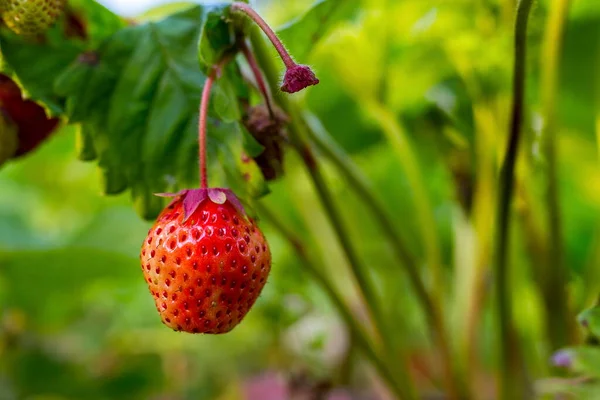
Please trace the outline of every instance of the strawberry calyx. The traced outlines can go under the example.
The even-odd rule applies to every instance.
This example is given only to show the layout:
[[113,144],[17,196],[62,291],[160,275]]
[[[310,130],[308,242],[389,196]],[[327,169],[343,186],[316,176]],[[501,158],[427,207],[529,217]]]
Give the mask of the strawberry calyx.
[[241,202],[231,189],[224,188],[201,188],[197,189],[184,189],[176,193],[158,193],[155,195],[162,197],[174,197],[178,199],[183,198],[183,206],[184,214],[183,222],[185,222],[197,209],[204,201],[209,200],[216,204],[223,204],[228,201],[232,204],[237,211],[243,216],[247,215]]

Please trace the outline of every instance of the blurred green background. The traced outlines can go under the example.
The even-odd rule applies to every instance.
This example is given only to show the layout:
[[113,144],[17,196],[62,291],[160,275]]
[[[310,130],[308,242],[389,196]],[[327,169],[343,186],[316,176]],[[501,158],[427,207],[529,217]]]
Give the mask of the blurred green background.
[[[273,267],[270,280],[253,310],[238,328],[224,336],[198,336],[172,332],[161,324],[138,266],[138,250],[150,225],[135,214],[129,196],[102,197],[96,165],[76,160],[74,127],[64,127],[31,156],[4,165],[0,171],[0,399],[285,399],[323,392],[332,385],[331,399],[383,398],[385,391],[362,357],[326,295],[306,271],[291,246],[266,220],[261,223],[273,251]],[[446,290],[443,298],[457,360],[470,360],[475,399],[494,398],[495,334],[489,291],[497,170],[504,148],[511,94],[513,0],[361,0],[326,32],[325,37],[307,54],[297,54],[298,59],[314,67],[322,83],[298,97],[367,175],[424,271],[430,255],[420,236],[428,231],[439,250]],[[558,129],[559,184],[570,311],[574,325],[576,313],[593,304],[600,291],[600,165],[597,136],[600,130],[600,4],[595,0],[573,0],[566,25],[555,116]],[[539,277],[544,275],[547,227],[544,217],[547,161],[540,150],[540,130],[543,125],[540,74],[545,62],[541,52],[549,2],[535,2],[530,29],[524,141],[519,162],[512,254],[515,312],[533,378],[547,378],[556,374],[548,362],[553,350],[544,331],[549,311],[544,307]],[[409,357],[412,376],[424,393],[436,394],[439,386],[437,353],[430,345],[422,312],[381,231],[351,188],[329,161],[323,157],[324,172],[361,259],[367,263],[377,283],[393,335]],[[271,193],[262,201],[307,243],[311,256],[335,283],[358,316],[364,307],[348,274],[347,263],[298,157],[289,151],[285,177],[271,186]],[[406,171],[406,162],[391,145],[385,124],[378,116],[381,109],[393,115],[411,147],[428,200],[433,224],[425,227],[417,209],[423,206]],[[311,1],[278,0],[258,2],[258,9],[273,26],[282,26],[309,9]],[[468,325],[473,304],[481,305],[472,343]],[[480,303],[472,296],[484,293]],[[584,336],[575,328],[578,341]]]

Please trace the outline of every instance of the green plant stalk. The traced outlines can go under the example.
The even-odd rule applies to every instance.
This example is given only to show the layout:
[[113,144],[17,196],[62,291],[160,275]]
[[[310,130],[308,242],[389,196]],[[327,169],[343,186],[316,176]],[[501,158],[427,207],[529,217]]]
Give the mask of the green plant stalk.
[[544,125],[542,136],[544,153],[547,160],[548,185],[546,194],[548,206],[547,213],[549,231],[548,262],[546,271],[548,282],[548,286],[544,295],[547,311],[547,328],[552,350],[556,350],[565,346],[569,343],[573,324],[568,321],[576,321],[570,314],[568,304],[568,297],[566,289],[567,278],[567,272],[564,265],[564,258],[560,210],[558,164],[557,160],[556,141],[557,122],[556,117],[556,99],[559,71],[559,59],[561,53],[565,22],[567,17],[570,0],[556,0],[550,3],[550,13],[548,19],[543,50],[542,63],[542,94]]
[[[453,284],[456,295],[454,297],[458,323],[452,327],[456,344],[456,350],[459,366],[468,383],[473,382],[476,375],[481,369],[478,357],[482,316],[485,309],[484,305],[489,297],[486,276],[489,270],[489,260],[493,250],[493,230],[497,166],[496,159],[497,151],[498,123],[493,102],[481,98],[481,83],[475,70],[468,60],[453,55],[453,51],[450,47],[447,51],[464,83],[468,94],[471,98],[480,100],[474,101],[471,108],[477,133],[474,151],[475,155],[474,164],[477,168],[473,193],[472,207],[468,224],[472,227],[475,237],[457,235],[455,256],[472,253],[472,262],[455,263]],[[488,13],[482,2],[479,12]],[[512,8],[509,16],[512,21]]]
[[[493,237],[494,205],[497,167],[495,160],[497,148],[495,137],[499,134],[498,125],[491,105],[485,101],[476,101],[472,106],[477,134],[475,152],[477,170],[471,218],[471,222],[475,235],[475,250],[472,270],[465,271],[468,265],[455,266],[457,273],[462,269],[461,273],[468,276],[464,287],[455,286],[457,291],[466,289],[467,293],[465,307],[461,317],[466,333],[463,338],[458,339],[461,360],[468,380],[472,381],[480,369],[478,354],[481,341],[481,325],[486,302],[489,297],[486,276],[490,270],[489,262],[493,249]],[[473,70],[469,75],[470,85],[477,85]],[[478,91],[473,89],[472,94],[473,98],[479,98]]]
[[[598,112],[598,113],[595,120],[595,128],[597,145],[597,149],[599,157],[599,163],[600,161],[600,112]],[[600,100],[598,101],[599,105],[596,107],[600,108]],[[600,78],[596,78],[599,80],[600,82]],[[600,97],[600,94],[597,96]],[[600,90],[597,91],[600,92]]]
[[[599,161],[600,163],[600,71],[597,71],[596,77],[595,98],[596,108],[595,106],[596,111],[595,122],[595,129],[598,151]],[[598,58],[600,59],[600,56],[597,55],[600,54],[600,40],[599,43],[598,48],[596,53]]]
[[499,388],[499,398],[506,400],[520,399],[530,397],[526,394],[529,389],[526,381],[522,354],[512,314],[512,301],[510,287],[510,274],[508,262],[509,252],[510,215],[515,179],[514,175],[517,158],[523,120],[524,96],[526,69],[526,49],[528,20],[533,0],[520,0],[517,7],[514,44],[515,48],[513,76],[513,92],[511,116],[507,147],[500,173],[497,208],[497,231],[495,253],[495,275],[497,296],[496,303],[499,322],[500,338],[499,347],[500,351]]
[[433,211],[424,183],[425,181],[420,171],[416,157],[407,136],[395,115],[380,104],[375,102],[366,102],[363,109],[378,123],[395,152],[404,170],[413,194],[416,214],[418,220],[431,274],[433,286],[433,292],[443,300],[445,294],[444,283],[441,265],[441,256]]
[[303,147],[298,149],[302,156],[308,172],[325,211],[333,227],[339,241],[346,256],[359,287],[364,297],[367,306],[371,314],[377,333],[383,344],[388,356],[390,365],[399,379],[404,381],[403,386],[411,386],[409,382],[406,378],[406,371],[401,371],[395,367],[395,355],[391,352],[393,348],[393,342],[391,338],[391,333],[387,326],[385,317],[379,305],[379,300],[375,291],[370,282],[370,278],[367,273],[367,269],[360,259],[353,246],[339,210],[335,203],[334,199],[312,153],[307,153],[311,150],[307,143]]
[[447,387],[449,398],[468,399],[467,391],[462,379],[453,365],[451,348],[447,335],[447,327],[442,311],[441,298],[429,294],[419,273],[416,259],[404,243],[392,222],[394,220],[384,205],[370,181],[350,158],[335,142],[317,118],[308,112],[304,112],[308,127],[308,132],[310,139],[324,155],[328,159],[335,164],[338,170],[346,179],[374,216],[381,227],[399,263],[405,267],[411,284],[424,311],[433,342],[437,345],[443,365],[445,386]]
[[[256,29],[252,29],[251,38],[255,54],[263,70],[276,101],[290,117],[289,134],[290,143],[298,151],[314,185],[320,200],[336,234],[348,261],[352,272],[371,315],[376,333],[387,349],[393,348],[392,332],[387,328],[384,315],[382,311],[376,291],[373,286],[366,267],[359,258],[352,244],[341,215],[332,195],[321,173],[317,159],[313,156],[312,151],[306,137],[306,127],[303,123],[301,112],[283,94],[276,85],[278,74],[272,58],[265,46],[264,40]],[[411,382],[407,378],[408,374],[406,369],[402,372],[396,373],[396,383],[402,387],[402,392],[410,394],[407,398],[412,399],[417,398]],[[393,354],[385,354],[392,359],[387,361],[390,365],[395,365]],[[401,363],[406,365],[405,359]]]
[[[593,279],[598,276],[597,270],[598,270],[597,266],[600,261],[600,224],[597,224],[595,232],[595,250],[592,257],[592,262],[588,263],[587,273],[586,276],[590,278],[586,280],[588,289],[587,292],[596,299],[596,306],[600,305],[600,296],[598,293],[598,287],[600,283],[598,279]],[[596,112],[595,117],[595,132],[598,162],[600,167],[600,71],[597,71],[595,79],[595,86],[594,99]],[[599,62],[600,60],[600,41],[598,41],[596,54]],[[587,301],[583,304],[590,304]]]
[[256,206],[259,214],[267,220],[293,247],[302,263],[306,269],[323,289],[332,301],[347,326],[354,341],[371,362],[373,366],[393,391],[398,398],[403,399],[414,398],[406,389],[396,383],[396,379],[385,363],[366,332],[357,321],[350,308],[344,301],[342,297],[320,268],[316,267],[311,261],[307,255],[305,246],[301,239],[294,234],[292,230],[287,228],[282,221],[278,218],[266,207],[259,203]]
[[[600,70],[597,69],[595,79],[595,106],[596,111],[595,120],[595,130],[597,142],[599,159],[600,162]],[[597,44],[596,54],[597,62],[600,62],[600,41],[598,41]]]
[[[429,269],[432,282],[431,292],[436,294],[441,300],[445,300],[445,288],[441,263],[441,254],[437,235],[436,224],[429,198],[417,160],[411,145],[403,128],[395,115],[381,104],[375,101],[363,101],[363,108],[367,114],[376,121],[396,154],[408,180],[409,185],[412,191],[416,215],[427,258],[427,265]],[[450,397],[456,395],[455,385],[462,386],[460,380],[448,385]],[[450,364],[446,364],[445,372],[453,369]],[[443,377],[447,380],[448,374]]]

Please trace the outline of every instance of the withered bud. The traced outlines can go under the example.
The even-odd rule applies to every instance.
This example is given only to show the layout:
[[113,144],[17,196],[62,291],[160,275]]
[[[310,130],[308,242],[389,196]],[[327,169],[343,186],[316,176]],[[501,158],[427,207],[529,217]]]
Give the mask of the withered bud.
[[264,105],[257,105],[249,108],[243,121],[246,128],[259,143],[264,147],[264,151],[254,159],[267,181],[274,180],[283,175],[284,150],[284,146],[287,139],[285,128],[289,120],[288,116],[278,107],[273,107],[273,116],[271,116],[268,108]]

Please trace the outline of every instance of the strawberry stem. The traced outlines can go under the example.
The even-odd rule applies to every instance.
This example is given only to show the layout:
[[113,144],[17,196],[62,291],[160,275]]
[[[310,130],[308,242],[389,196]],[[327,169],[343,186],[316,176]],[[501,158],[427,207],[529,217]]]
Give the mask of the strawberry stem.
[[219,78],[225,65],[232,60],[236,53],[235,52],[231,52],[224,55],[222,59],[217,64],[213,65],[208,74],[202,91],[199,109],[199,165],[201,184],[202,189],[208,189],[206,158],[207,159],[206,143],[207,139],[206,137],[208,108],[210,100],[210,94],[213,83]]
[[284,75],[280,89],[285,92],[290,93],[295,93],[300,91],[309,86],[316,85],[319,81],[310,67],[296,63],[285,48],[281,41],[260,15],[247,4],[242,2],[232,2],[231,11],[240,11],[244,13],[254,21],[259,26],[269,39],[279,54],[286,67],[286,71]]
[[263,97],[268,109],[270,118],[274,120],[274,115],[270,93],[267,88],[264,78],[256,59],[253,54],[248,45],[244,40],[240,46],[243,54],[246,59],[255,79],[257,85]]
[[232,11],[241,11],[251,18],[261,29],[267,36],[279,54],[287,69],[295,67],[298,64],[293,60],[281,41],[272,29],[260,15],[249,5],[242,2],[237,1],[232,3],[231,8]]
[[211,89],[215,78],[215,74],[209,74],[205,81],[202,93],[199,111],[199,162],[201,185],[202,189],[208,189],[206,158],[207,158],[206,143],[206,128],[207,124],[206,122]]

